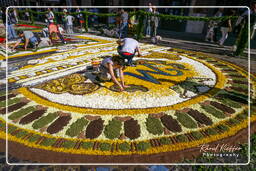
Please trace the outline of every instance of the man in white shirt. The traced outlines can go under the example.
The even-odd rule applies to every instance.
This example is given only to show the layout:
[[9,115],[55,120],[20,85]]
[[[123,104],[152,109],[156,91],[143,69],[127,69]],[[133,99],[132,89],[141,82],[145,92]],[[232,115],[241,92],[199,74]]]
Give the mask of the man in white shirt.
[[66,20],[67,24],[66,22],[67,28],[67,33],[71,34],[75,33],[73,31],[73,22],[75,18],[71,15],[70,14],[69,12],[67,16],[66,15]]
[[125,38],[121,40],[119,40],[117,41],[118,45],[119,45],[117,49],[118,52],[121,57],[129,61],[126,63],[131,66],[133,57],[134,57],[137,51],[139,57],[140,55],[141,57],[141,54],[138,41],[134,39],[130,38]]

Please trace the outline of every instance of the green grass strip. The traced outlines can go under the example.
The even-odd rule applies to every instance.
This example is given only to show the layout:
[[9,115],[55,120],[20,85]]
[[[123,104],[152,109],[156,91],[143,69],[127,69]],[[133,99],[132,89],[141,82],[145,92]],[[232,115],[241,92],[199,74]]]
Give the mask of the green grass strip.
[[221,111],[212,106],[208,106],[202,105],[202,108],[208,113],[209,113],[217,118],[220,118],[221,119],[226,117],[224,113]]
[[32,126],[34,129],[38,129],[43,127],[47,125],[52,122],[52,121],[58,117],[57,113],[50,113],[46,116],[45,116],[42,117],[38,120],[34,122]]
[[120,132],[122,127],[122,122],[114,119],[110,121],[109,121],[108,125],[106,125],[104,132],[105,136],[110,139],[118,138],[120,136]]
[[[20,102],[20,98],[16,98],[12,99],[9,99],[8,102],[8,106],[12,105],[16,103]],[[0,103],[0,107],[6,107],[6,101],[1,101]]]
[[84,128],[88,123],[89,121],[83,118],[81,118],[77,120],[73,123],[72,124],[66,132],[66,136],[67,135],[71,137],[77,136]]
[[177,119],[184,127],[189,128],[197,128],[197,126],[196,122],[185,113],[181,112],[177,112],[175,115],[177,116]]

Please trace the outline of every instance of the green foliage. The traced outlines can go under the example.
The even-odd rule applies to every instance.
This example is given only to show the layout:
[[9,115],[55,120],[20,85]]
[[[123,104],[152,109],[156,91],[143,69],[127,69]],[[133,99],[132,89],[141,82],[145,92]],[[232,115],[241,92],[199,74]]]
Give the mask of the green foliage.
[[162,145],[167,145],[172,143],[170,139],[171,138],[164,137],[159,140]]
[[235,78],[237,77],[232,77],[232,80],[242,81],[247,82],[248,80],[248,79],[243,77]]
[[165,14],[155,14],[148,12],[147,12],[140,10],[141,11],[137,11],[142,15],[154,16],[158,16],[160,19],[169,20],[180,20],[189,21],[187,20],[194,21],[222,21],[226,20],[230,18],[230,19],[234,20],[238,18],[237,16],[232,16],[216,17],[202,17],[186,16],[171,15]]
[[248,23],[244,23],[236,41],[236,44],[237,48],[235,54],[237,56],[238,56],[242,55],[245,48],[247,47],[248,43]]
[[[13,99],[8,99],[8,106],[12,105],[19,102],[20,100],[20,98],[15,98]],[[1,101],[0,103],[0,107],[6,107],[6,101]]]
[[126,151],[130,151],[131,147],[129,143],[125,142],[120,144],[118,145],[120,146],[118,146],[121,151],[125,152]]
[[67,142],[66,140],[63,144],[63,147],[68,148],[73,148],[75,146],[76,142],[67,140]]
[[8,133],[12,133],[13,131],[17,130],[17,127],[12,126],[8,125]]
[[77,136],[84,128],[88,123],[89,121],[83,118],[81,118],[77,120],[73,123],[72,124],[68,130],[66,131],[66,135],[70,136],[71,137]]
[[41,117],[39,120],[38,120],[34,122],[32,126],[34,129],[38,129],[43,127],[47,125],[53,121],[58,116],[57,113],[50,113],[46,116]]
[[191,132],[192,136],[198,140],[203,138],[204,137],[200,132],[196,131],[195,132]]
[[30,107],[24,108],[17,111],[13,113],[8,117],[10,120],[14,120],[19,118],[31,112],[35,111],[35,108],[31,106]]
[[56,141],[56,139],[54,138],[49,138],[45,139],[42,141],[40,145],[46,146],[50,146],[54,144]]
[[6,95],[6,91],[1,91],[0,94],[0,96],[5,96]]
[[136,31],[136,35],[138,40],[142,38],[143,36],[144,24],[143,24],[145,16],[146,15],[142,15],[140,10],[139,12],[138,10],[138,13],[137,14],[139,23],[137,25]]
[[111,139],[118,138],[120,136],[120,132],[122,127],[122,122],[115,119],[114,119],[110,121],[109,121],[108,125],[105,126],[105,128],[104,133],[107,138]]
[[232,125],[236,125],[240,123],[240,121],[236,119],[232,118],[230,118],[228,122]]
[[197,126],[196,122],[185,113],[181,112],[177,112],[175,115],[177,116],[177,119],[184,127],[189,128],[197,128]]
[[239,114],[235,117],[236,119],[243,120],[248,118],[248,113],[247,116],[245,114],[241,113],[242,114]]
[[164,129],[161,124],[161,121],[159,119],[151,117],[148,117],[146,120],[146,122],[147,130],[151,133],[155,135],[159,135],[163,133]]
[[236,108],[241,108],[242,106],[238,103],[229,99],[221,99],[220,101],[225,104],[231,107]]
[[235,83],[231,85],[234,87],[242,88],[248,91],[248,85],[246,84],[239,84]]
[[210,135],[215,135],[219,133],[214,129],[212,128],[209,128],[205,131]]
[[225,131],[229,130],[228,126],[223,125],[219,125],[216,127],[223,131]]
[[212,106],[207,105],[209,106],[202,105],[202,107],[204,110],[217,118],[218,118],[222,119],[226,117],[224,113],[221,111]]
[[184,135],[177,135],[176,137],[179,142],[188,142],[188,138]]
[[139,142],[137,145],[138,152],[139,151],[145,151],[151,147],[151,146],[149,142]]
[[[157,16],[161,18],[161,19],[170,20],[181,20],[204,21],[223,21],[228,19],[229,18],[233,19],[234,20],[238,18],[237,16],[233,16],[215,17],[202,17],[186,16],[182,16],[163,14],[155,14],[141,10],[134,12],[129,12],[129,16],[137,15],[150,16]],[[82,14],[90,16],[91,15],[95,15],[101,17],[107,17],[116,16],[119,14],[115,13],[97,13],[86,11],[81,11],[80,13],[76,12],[72,12],[69,14],[74,15]],[[48,13],[47,11],[43,12],[38,12],[33,10],[29,10],[30,15],[35,14],[40,15],[44,15]],[[64,13],[62,12],[54,12],[55,15],[64,15]],[[23,13],[26,11],[22,10],[18,10],[19,13]]]
[[84,13],[81,15],[83,15],[84,21],[85,22],[84,25],[85,31],[88,32],[88,15]]
[[38,140],[41,136],[37,134],[35,134],[31,136],[28,140],[30,142],[34,142]]
[[111,149],[111,144],[107,143],[100,143],[99,148],[101,149],[99,150],[106,151],[110,151]]
[[93,142],[83,142],[81,145],[82,148],[87,149],[92,149],[93,147]]
[[20,131],[16,134],[14,135],[18,138],[20,138],[28,134],[27,132],[22,130],[23,131]]

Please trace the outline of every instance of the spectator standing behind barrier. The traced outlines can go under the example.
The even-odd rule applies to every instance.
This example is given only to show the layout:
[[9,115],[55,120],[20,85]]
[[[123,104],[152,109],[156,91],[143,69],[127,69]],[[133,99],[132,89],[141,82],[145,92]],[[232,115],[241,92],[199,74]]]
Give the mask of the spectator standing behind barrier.
[[8,11],[8,15],[7,17],[8,21],[7,22],[7,26],[8,40],[11,40],[17,38],[17,36],[13,26],[17,23],[16,18],[14,14],[14,13],[13,9],[9,9]]
[[[217,42],[217,37],[218,27],[219,21],[214,21],[214,22],[217,26],[213,28],[213,41],[216,42]],[[214,16],[217,17],[222,17],[223,15],[224,8],[219,8],[219,9]]]
[[[156,37],[157,33],[157,29],[159,24],[159,17],[157,16],[151,16],[151,20],[152,32],[152,37]],[[153,9],[152,13],[157,15],[158,14],[160,13],[158,12],[157,11],[157,10],[155,6],[153,8],[152,6],[152,11]]]
[[82,14],[80,9],[78,7],[76,10],[77,13],[80,13],[76,15],[77,19],[81,29],[83,28],[84,19],[83,18],[83,14]]
[[6,7],[1,7],[1,14],[2,20],[4,25],[6,26]]
[[47,14],[48,19],[47,17],[49,24],[54,23],[54,18],[55,18],[54,14],[50,8],[48,8],[48,16]]
[[67,9],[63,9],[62,21],[63,27],[64,25],[64,30],[67,31],[67,23],[66,19],[67,15]]
[[[208,25],[208,28],[207,33],[205,39],[205,41],[209,41],[209,38],[211,42],[216,42],[217,40],[217,35],[218,21],[210,21]],[[222,16],[223,8],[220,8],[214,16],[215,17],[220,17]]]
[[128,28],[128,20],[129,16],[127,12],[123,9],[121,9],[121,21],[120,26],[119,37],[121,38],[125,38],[127,36]]
[[[223,46],[223,45],[225,41],[228,37],[228,33],[232,31],[232,25],[231,20],[230,18],[225,20],[220,24],[222,36],[220,40],[218,42],[219,45],[222,46]],[[234,10],[230,9],[229,10],[226,14],[226,16],[233,16],[235,14]]]
[[73,21],[76,19],[71,15],[70,14],[68,11],[66,18],[67,26],[67,33],[69,34],[73,34],[74,33],[73,30]]
[[28,9],[26,9],[25,16],[25,20],[30,21],[30,15]]
[[[146,20],[146,37],[150,37],[151,33],[151,16],[147,15]],[[152,10],[152,5],[153,4],[149,3],[149,7],[147,11],[147,12],[152,13],[153,9]]]
[[251,17],[250,16],[251,22],[250,20],[251,24],[251,30],[252,28],[251,33],[251,39],[254,39],[255,35],[256,25],[256,2],[253,2],[251,5],[250,13]]

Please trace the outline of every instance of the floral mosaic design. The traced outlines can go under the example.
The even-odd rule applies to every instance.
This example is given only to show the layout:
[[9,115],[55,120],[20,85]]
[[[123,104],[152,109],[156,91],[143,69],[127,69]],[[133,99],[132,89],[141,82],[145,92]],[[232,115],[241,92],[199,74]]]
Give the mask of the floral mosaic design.
[[[93,155],[109,155],[154,154],[163,152],[174,151],[195,147],[201,144],[219,140],[233,135],[243,128],[248,127],[248,86],[250,85],[251,100],[255,100],[255,78],[252,74],[249,81],[247,72],[232,64],[198,53],[158,46],[141,44],[145,56],[135,59],[136,67],[128,67],[125,71],[125,81],[130,87],[121,93],[116,91],[116,87],[110,82],[95,84],[88,77],[84,75],[85,69],[96,57],[98,61],[105,55],[105,51],[95,52],[91,58],[73,58],[82,64],[77,64],[70,68],[63,65],[49,73],[46,65],[60,65],[63,61],[48,63],[42,66],[41,77],[35,75],[14,81],[23,85],[20,89],[9,91],[7,97],[2,93],[0,97],[0,115],[1,119],[0,128],[1,137],[5,138],[5,116],[8,116],[8,133],[10,141],[15,141],[30,147],[53,151],[76,154]],[[256,118],[253,111],[250,120],[254,122]],[[6,115],[6,98],[8,98],[8,112]],[[34,72],[38,66],[27,68]],[[107,55],[116,55],[115,49]],[[9,76],[15,78],[14,73]],[[255,106],[250,108],[255,111]]]

